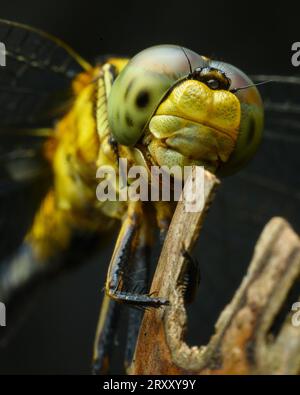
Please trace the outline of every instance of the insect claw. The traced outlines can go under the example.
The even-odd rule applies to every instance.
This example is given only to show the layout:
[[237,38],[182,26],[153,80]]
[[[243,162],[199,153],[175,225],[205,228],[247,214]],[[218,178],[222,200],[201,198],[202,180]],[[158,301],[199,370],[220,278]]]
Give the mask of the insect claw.
[[154,295],[158,295],[158,291],[153,291],[147,295],[150,297]]

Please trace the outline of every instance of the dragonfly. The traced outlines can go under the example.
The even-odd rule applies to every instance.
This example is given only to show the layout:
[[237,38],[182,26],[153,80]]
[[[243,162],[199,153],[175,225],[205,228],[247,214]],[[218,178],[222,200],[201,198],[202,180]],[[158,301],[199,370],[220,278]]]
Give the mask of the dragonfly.
[[[119,158],[127,158],[130,167],[137,164],[148,169],[153,165],[180,166],[199,165],[225,179],[212,210],[219,215],[207,235],[220,246],[219,252],[228,251],[228,245],[238,251],[247,243],[270,213],[284,215],[297,227],[300,223],[297,207],[300,198],[298,174],[300,130],[299,77],[259,75],[249,77],[234,66],[207,58],[180,46],[161,45],[144,50],[131,59],[114,56],[104,56],[93,63],[88,62],[62,41],[34,28],[13,22],[0,20],[0,40],[6,47],[6,66],[0,68],[0,193],[1,227],[0,300],[7,303],[26,290],[63,266],[72,250],[78,248],[79,242],[92,238],[99,246],[108,233],[120,229],[109,266],[96,337],[93,363],[95,372],[107,373],[121,304],[131,305],[125,363],[130,364],[143,311],[149,308],[167,308],[169,301],[147,292],[149,256],[157,230],[163,243],[175,208],[175,202],[99,201],[96,197],[97,181],[96,172],[100,166],[110,166],[118,170]],[[274,82],[260,86],[263,102],[255,85],[270,80]],[[85,261],[85,248],[79,258]]]

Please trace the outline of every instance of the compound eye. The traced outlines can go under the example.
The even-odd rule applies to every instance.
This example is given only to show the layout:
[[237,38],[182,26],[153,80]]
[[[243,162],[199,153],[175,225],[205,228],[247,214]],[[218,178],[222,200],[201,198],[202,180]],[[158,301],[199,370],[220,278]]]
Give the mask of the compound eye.
[[159,105],[162,97],[180,80],[189,75],[190,70],[194,70],[195,67],[204,67],[208,65],[208,60],[188,49],[184,49],[179,46],[165,45],[148,48],[141,52],[131,59],[118,75],[113,84],[108,99],[108,122],[113,136],[118,143],[127,146],[134,146],[139,140],[145,132],[144,128],[153,115],[156,109]]
[[220,89],[220,81],[219,81],[216,79],[208,79],[210,80],[206,81],[206,84],[210,89],[215,90]]

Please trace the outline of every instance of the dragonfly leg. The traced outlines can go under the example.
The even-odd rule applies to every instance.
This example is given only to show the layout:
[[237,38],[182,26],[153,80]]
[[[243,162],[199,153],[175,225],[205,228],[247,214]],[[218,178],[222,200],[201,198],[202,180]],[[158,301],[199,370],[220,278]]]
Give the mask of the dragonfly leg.
[[[128,367],[131,362],[140,325],[144,309],[150,306],[158,307],[168,302],[163,299],[153,298],[145,292],[148,280],[149,254],[149,249],[152,243],[152,231],[153,227],[146,213],[142,212],[140,203],[132,203],[123,222],[109,268],[106,284],[106,294],[103,301],[94,345],[93,372],[103,374],[108,373],[110,356],[112,352],[114,337],[119,319],[121,304],[117,302],[127,303],[135,309],[129,309],[128,326],[128,332],[125,356],[125,366]],[[127,291],[129,289],[133,290],[131,292]]]
[[186,304],[191,304],[195,300],[201,279],[201,275],[200,271],[199,262],[190,255],[188,251],[183,248],[182,250],[182,254],[185,259],[184,270],[182,276],[179,280],[179,282],[183,289],[184,295],[184,299]]
[[105,294],[102,304],[95,338],[93,359],[92,366],[92,374],[106,374],[109,370],[110,357],[114,343],[116,330],[118,325],[120,315],[121,305],[107,296]]
[[[149,279],[150,257],[151,246],[153,242],[153,228],[146,217],[140,230],[138,244],[133,256],[133,268],[131,269],[130,282],[128,285],[129,289],[137,289],[144,293],[147,288]],[[138,308],[136,309],[129,309],[128,314],[128,328],[125,355],[125,364],[126,370],[130,366],[134,354],[136,342],[138,335],[140,326],[144,311]]]
[[142,222],[143,214],[141,204],[141,202],[130,202],[127,214],[123,221],[116,245],[109,267],[108,272],[105,289],[106,289],[106,294],[116,301],[137,307],[145,308],[150,307],[157,307],[155,308],[170,304],[165,298],[153,297],[146,293],[128,292],[124,286],[125,275],[129,272],[132,250],[135,246],[138,240],[139,230]]

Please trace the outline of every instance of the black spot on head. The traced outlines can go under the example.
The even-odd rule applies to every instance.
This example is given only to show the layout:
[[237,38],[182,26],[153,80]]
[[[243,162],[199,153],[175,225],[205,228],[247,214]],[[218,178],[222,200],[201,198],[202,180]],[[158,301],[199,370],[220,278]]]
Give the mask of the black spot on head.
[[144,90],[140,91],[136,98],[136,106],[140,108],[143,108],[147,106],[149,102],[150,98],[150,95],[148,91]]
[[125,118],[127,126],[132,127],[133,125],[133,121],[131,117],[130,118],[129,114],[126,114]]

